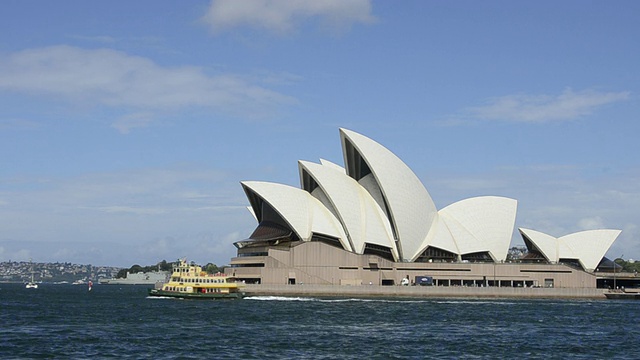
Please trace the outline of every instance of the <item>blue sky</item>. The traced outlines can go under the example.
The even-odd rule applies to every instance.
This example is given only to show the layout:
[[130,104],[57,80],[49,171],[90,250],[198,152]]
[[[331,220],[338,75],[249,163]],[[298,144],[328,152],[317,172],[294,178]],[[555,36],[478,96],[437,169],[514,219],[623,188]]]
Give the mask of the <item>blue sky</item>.
[[[239,182],[243,180],[271,181],[299,186],[297,161],[325,159],[343,164],[338,128],[346,127],[378,141],[405,161],[420,177],[439,209],[465,198],[484,195],[507,196],[518,200],[516,227],[532,228],[558,237],[581,230],[612,227],[623,231],[606,256],[640,259],[640,121],[640,46],[639,1],[562,1],[515,2],[511,1],[295,1],[143,1],[2,2],[0,17],[0,260],[65,261],[119,266],[144,265],[185,256],[199,263],[227,264],[235,254],[233,242],[248,237],[256,225]],[[513,246],[523,243],[514,233]]]

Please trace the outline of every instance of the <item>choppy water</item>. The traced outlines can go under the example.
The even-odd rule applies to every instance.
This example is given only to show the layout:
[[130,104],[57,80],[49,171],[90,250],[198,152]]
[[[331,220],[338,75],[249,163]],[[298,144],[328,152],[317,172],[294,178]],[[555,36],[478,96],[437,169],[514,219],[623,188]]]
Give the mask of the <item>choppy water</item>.
[[490,359],[505,358],[635,359],[639,357],[640,321],[640,301],[610,301],[439,299],[340,299],[265,297],[250,297],[240,301],[193,301],[147,298],[145,286],[96,285],[90,294],[85,286],[43,284],[36,290],[25,289],[21,284],[0,284],[0,359],[47,358],[81,358],[252,359],[399,359],[454,358]]

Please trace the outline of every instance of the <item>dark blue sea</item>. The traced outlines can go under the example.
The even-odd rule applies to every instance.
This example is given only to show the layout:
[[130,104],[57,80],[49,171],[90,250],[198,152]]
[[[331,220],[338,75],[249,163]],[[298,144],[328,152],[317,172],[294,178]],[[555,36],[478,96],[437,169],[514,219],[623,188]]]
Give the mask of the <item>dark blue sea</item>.
[[203,301],[147,298],[147,286],[96,285],[90,293],[86,286],[41,284],[39,289],[25,289],[23,284],[0,284],[0,359],[94,359],[98,358],[161,359],[412,359],[436,358],[455,359],[638,359],[640,355],[640,302],[624,301],[477,299],[390,299],[251,297],[238,301]]

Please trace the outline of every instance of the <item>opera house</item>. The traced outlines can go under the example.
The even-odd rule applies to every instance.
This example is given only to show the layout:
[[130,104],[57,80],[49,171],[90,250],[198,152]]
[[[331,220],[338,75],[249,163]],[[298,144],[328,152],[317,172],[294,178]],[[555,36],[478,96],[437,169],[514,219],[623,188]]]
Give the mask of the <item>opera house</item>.
[[345,167],[322,159],[319,163],[298,161],[300,187],[260,181],[242,181],[242,186],[258,225],[248,239],[236,242],[237,252],[226,271],[249,283],[274,284],[403,285],[427,278],[431,286],[563,287],[597,287],[596,270],[601,264],[608,249],[620,234],[620,230],[597,230],[580,232],[556,238],[538,231],[518,229],[527,248],[525,256],[516,260],[508,257],[517,211],[517,200],[498,196],[484,196],[464,199],[438,210],[424,185],[407,165],[389,150],[373,140],[353,131],[339,129]]

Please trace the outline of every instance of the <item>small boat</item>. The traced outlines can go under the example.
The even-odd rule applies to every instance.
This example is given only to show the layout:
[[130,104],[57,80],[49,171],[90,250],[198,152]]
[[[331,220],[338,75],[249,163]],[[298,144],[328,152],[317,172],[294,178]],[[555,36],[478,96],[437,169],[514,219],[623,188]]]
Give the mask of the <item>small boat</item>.
[[31,266],[31,281],[26,284],[25,287],[25,288],[30,289],[37,289],[39,284],[35,283],[34,278],[33,263]]
[[605,295],[607,299],[624,300],[640,300],[640,292],[629,290],[624,289],[620,290],[613,290],[605,293],[604,296]]
[[242,299],[245,294],[241,290],[244,285],[243,283],[237,282],[235,278],[221,273],[215,274],[209,274],[203,271],[201,267],[193,264],[189,265],[185,259],[180,259],[173,267],[172,273],[168,282],[158,284],[155,289],[149,289],[149,296],[158,297],[164,297],[188,299],[208,299],[212,300],[221,299]]
[[88,290],[89,292],[92,291],[93,284],[91,280],[89,280],[88,283]]

